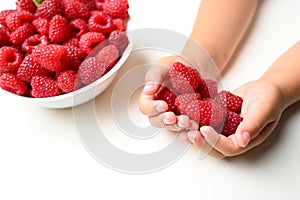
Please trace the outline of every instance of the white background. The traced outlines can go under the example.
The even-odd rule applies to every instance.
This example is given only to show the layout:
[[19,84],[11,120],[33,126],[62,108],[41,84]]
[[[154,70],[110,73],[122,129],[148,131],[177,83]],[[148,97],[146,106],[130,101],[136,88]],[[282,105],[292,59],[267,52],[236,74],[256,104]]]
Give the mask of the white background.
[[[275,132],[264,144],[245,154],[234,158],[219,160],[211,158],[201,160],[197,158],[198,150],[192,148],[179,160],[169,167],[158,172],[142,175],[132,175],[120,173],[110,169],[97,162],[83,147],[76,131],[73,116],[72,109],[56,110],[49,110],[21,102],[14,98],[9,98],[0,92],[0,199],[6,200],[15,199],[59,199],[129,199],[133,200],[168,199],[276,199],[299,199],[300,165],[299,157],[300,147],[299,121],[300,117],[300,104],[298,103],[291,107],[285,112],[279,125]],[[258,78],[275,59],[300,39],[300,2],[296,0],[264,0],[252,28],[240,49],[239,54],[232,63],[232,67],[223,79],[224,87],[231,90],[248,81]],[[192,28],[199,2],[190,0],[185,1],[159,0],[144,1],[136,0],[129,0],[131,18],[129,29],[133,30],[139,28],[161,28],[173,30],[188,36]],[[137,62],[141,57],[148,62],[154,62],[160,55],[145,52],[138,55],[132,55],[124,66]],[[101,112],[105,100],[110,98],[112,88],[111,87],[96,99],[102,117],[110,113]],[[0,9],[6,9],[14,6],[14,1],[3,1]],[[127,146],[121,140],[120,145]],[[104,124],[109,127],[114,124]]]

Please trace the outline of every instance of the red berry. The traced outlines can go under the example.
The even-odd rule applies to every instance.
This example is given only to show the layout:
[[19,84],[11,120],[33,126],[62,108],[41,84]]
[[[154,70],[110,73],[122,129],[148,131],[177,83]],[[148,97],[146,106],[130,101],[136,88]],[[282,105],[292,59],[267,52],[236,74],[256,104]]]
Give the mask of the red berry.
[[96,6],[95,1],[93,0],[77,0],[80,2],[84,4],[84,6],[85,4],[87,8],[91,11],[97,9]]
[[201,94],[202,98],[205,99],[211,98],[211,99],[215,98],[218,92],[218,84],[216,80],[212,79],[202,79],[202,81],[196,90],[197,91]]
[[162,86],[158,92],[155,96],[155,99],[158,100],[162,100],[166,102],[168,106],[168,110],[166,111],[171,111],[175,113],[177,113],[177,111],[176,107],[174,103],[175,103],[176,95],[171,89],[165,86]]
[[108,45],[101,49],[97,55],[96,54],[97,62],[103,69],[104,67],[106,72],[107,72],[117,63],[119,56],[119,51],[117,47],[113,45]]
[[37,8],[37,7],[34,2],[33,0],[17,0],[16,4],[17,10],[23,10],[27,11],[31,13],[35,13],[35,12]]
[[86,54],[79,48],[72,46],[65,46],[66,51],[67,49],[67,54],[69,58],[70,61],[69,66],[68,68],[71,69],[78,70],[78,68],[81,63],[84,59]]
[[34,76],[31,81],[32,90],[31,93],[32,96],[37,98],[41,98],[57,96],[61,94],[61,91],[58,86],[57,82],[50,78],[45,76]]
[[35,14],[36,18],[44,18],[48,20],[51,20],[52,17],[56,15],[61,13],[61,0],[44,0],[38,7]]
[[49,40],[48,40],[47,36],[44,35],[42,36],[38,34],[34,34],[36,35],[31,36],[24,41],[22,45],[22,50],[25,52],[30,54],[35,47],[41,44],[43,45],[47,45],[49,44]]
[[104,46],[106,42],[105,40],[106,40],[105,36],[101,33],[95,32],[89,32],[84,34],[83,34],[80,39],[79,44],[80,48],[88,54],[96,47],[100,44]]
[[224,90],[218,93],[215,99],[215,101],[226,108],[227,110],[238,113],[240,112],[242,106],[243,100],[242,98],[228,91]]
[[32,23],[37,32],[42,35],[48,35],[50,22],[49,21],[49,20],[42,18],[38,18],[34,20],[33,21]]
[[223,122],[225,115],[223,107],[216,103],[210,100],[201,101],[197,100],[199,101],[194,101],[190,102],[186,109],[186,115],[197,122],[202,126],[211,126],[215,128]]
[[72,46],[80,48],[79,47],[79,39],[74,37],[70,39],[63,43],[64,46]]
[[66,41],[71,38],[72,32],[71,34],[71,29],[67,20],[63,16],[59,15],[55,15],[51,20],[50,22],[49,29],[49,38],[51,42],[56,43],[60,43]]
[[14,31],[20,27],[25,24],[30,23],[34,20],[34,15],[31,13],[27,11],[15,11],[11,13],[6,17],[6,24],[8,28],[12,31]]
[[32,53],[33,56],[36,61],[37,62],[43,67],[51,71],[55,71],[58,72],[68,68],[70,62],[66,48],[64,46],[51,44],[49,45],[40,45],[35,48]]
[[185,65],[179,62],[175,62],[171,67],[169,70],[169,73],[173,88],[178,92],[181,93],[193,93],[201,82],[202,80],[197,70],[196,69]]
[[6,19],[8,15],[16,11],[14,10],[2,10],[0,13],[0,24],[5,27],[7,27],[6,23]]
[[117,0],[119,1],[113,0],[106,0],[104,4],[103,5],[103,12],[113,17],[114,18],[119,18],[124,19],[128,17],[128,11],[129,5],[127,0]]
[[242,122],[243,118],[236,113],[229,111],[227,111],[226,114],[224,123],[223,128],[221,134],[227,136],[231,135],[231,134],[235,133],[236,130],[239,124]]
[[109,34],[114,28],[114,27],[111,16],[108,15],[101,12],[102,13],[95,14],[90,17],[88,21],[89,30],[93,32],[97,32],[102,33],[105,35]]
[[0,47],[5,46],[11,45],[10,44],[10,40],[9,33],[7,29],[8,28],[6,28],[2,26],[1,28],[0,26]]
[[85,59],[80,66],[78,72],[82,83],[86,85],[91,83],[95,81],[101,77],[105,74],[105,68],[102,68],[97,62],[97,61],[96,57],[90,57],[86,59]]
[[67,70],[58,74],[57,79],[58,87],[65,93],[69,93],[74,91],[80,88],[80,84],[79,78],[77,78],[77,73],[73,70]]
[[73,20],[69,23],[69,24],[73,34],[75,37],[80,38],[81,36],[82,35],[88,32],[89,30],[86,22],[82,19],[78,19],[80,18]]
[[17,71],[17,76],[22,80],[28,82],[30,82],[33,76],[48,76],[51,74],[50,71],[43,67],[38,63],[35,61],[32,55],[27,55],[24,59]]
[[16,49],[12,47],[4,46],[0,48],[0,72],[11,72],[16,70],[20,65],[22,61],[22,54]]
[[3,73],[0,77],[0,87],[3,89],[21,96],[25,94],[28,88],[28,84],[25,82],[19,79],[15,74],[11,73]]
[[84,20],[88,20],[89,16],[90,18],[90,14],[89,10],[86,5],[76,0],[62,0],[62,12],[65,17],[69,20],[71,21],[72,20],[79,18]]
[[126,23],[123,19],[119,18],[115,18],[117,19],[113,19],[114,28],[115,30],[124,31],[126,30]]
[[125,32],[120,32],[122,31],[114,30],[116,31],[112,31],[109,36],[108,40],[109,44],[111,44],[117,46],[120,52],[121,55],[125,50],[127,47],[129,43],[128,37],[127,36]]
[[18,28],[13,32],[10,35],[10,40],[13,44],[19,46],[17,45],[22,45],[22,44],[28,37],[32,36],[35,32],[34,27],[30,24],[24,24]]
[[186,114],[186,111],[188,106],[190,102],[198,100],[201,100],[201,95],[198,93],[189,93],[185,94],[182,94],[178,96],[175,100],[174,104],[177,108],[178,112],[181,114]]

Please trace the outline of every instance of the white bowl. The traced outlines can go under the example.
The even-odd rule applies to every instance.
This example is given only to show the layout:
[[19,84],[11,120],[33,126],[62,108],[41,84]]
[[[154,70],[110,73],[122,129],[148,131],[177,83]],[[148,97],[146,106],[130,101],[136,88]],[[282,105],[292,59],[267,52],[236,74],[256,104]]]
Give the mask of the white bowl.
[[112,82],[116,76],[118,71],[130,55],[133,45],[132,38],[127,38],[129,39],[129,43],[127,47],[122,56],[112,69],[103,76],[94,82],[79,89],[73,92],[52,97],[42,98],[33,98],[21,96],[12,93],[4,90],[0,88],[0,96],[9,96],[13,98],[19,99],[20,101],[24,101],[32,103],[42,107],[55,109],[68,108],[80,105],[93,99],[104,91]]

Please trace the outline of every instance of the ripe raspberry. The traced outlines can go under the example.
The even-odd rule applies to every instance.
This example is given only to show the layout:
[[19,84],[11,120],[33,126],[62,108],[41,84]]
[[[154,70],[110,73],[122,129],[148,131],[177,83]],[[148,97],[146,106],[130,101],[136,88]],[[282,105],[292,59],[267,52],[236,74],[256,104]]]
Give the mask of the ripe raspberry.
[[77,78],[77,73],[73,70],[67,70],[58,74],[57,79],[58,87],[65,93],[69,93],[74,91],[80,88],[80,84],[79,78]]
[[113,17],[114,18],[119,18],[124,19],[128,17],[128,11],[129,5],[127,0],[117,0],[119,1],[113,0],[106,0],[104,4],[103,5],[103,12]]
[[27,11],[31,13],[35,13],[35,12],[37,8],[37,7],[34,2],[33,0],[17,0],[16,5],[17,10],[23,10]]
[[0,72],[12,72],[16,70],[20,65],[22,61],[22,54],[16,49],[12,47],[4,46],[0,48]]
[[0,47],[5,46],[9,46],[10,44],[10,40],[9,33],[7,29],[8,28],[2,27],[0,27]]
[[201,94],[202,98],[205,99],[211,98],[211,99],[215,98],[218,92],[218,84],[216,80],[212,79],[203,79],[202,81],[196,90],[197,91]]
[[62,0],[62,12],[65,17],[69,20],[71,21],[72,20],[79,18],[84,20],[88,20],[89,16],[90,18],[90,13],[88,7],[87,9],[86,5],[76,0]]
[[126,23],[123,19],[117,18],[115,19],[113,19],[114,29],[114,30],[125,31],[126,29]]
[[113,45],[108,45],[101,49],[97,55],[96,54],[97,62],[103,69],[104,67],[106,72],[107,72],[117,63],[119,56],[119,51],[117,47]]
[[89,57],[83,61],[79,68],[78,73],[82,83],[86,85],[91,83],[95,81],[101,77],[105,74],[105,68],[102,68],[97,62],[97,61],[96,57]]
[[88,32],[89,30],[86,22],[82,19],[78,19],[80,18],[73,20],[69,23],[69,24],[72,31],[72,33],[75,37],[80,38],[81,36],[82,35]]
[[50,22],[46,19],[42,18],[38,18],[34,20],[33,21],[32,23],[37,32],[41,35],[48,35]]
[[86,4],[86,6],[90,11],[98,9],[96,7],[95,1],[93,0],[77,0],[80,2],[84,4],[85,6]]
[[11,73],[3,73],[0,77],[0,87],[3,89],[21,96],[25,94],[28,88],[28,84],[25,82],[19,79],[15,74]]
[[51,20],[50,22],[49,29],[49,38],[51,42],[56,43],[60,43],[66,41],[71,38],[72,32],[71,34],[71,29],[67,20],[63,16],[59,15],[55,15]]
[[162,86],[158,92],[155,96],[155,99],[158,100],[162,100],[166,102],[168,106],[168,110],[166,111],[171,111],[175,113],[177,113],[177,111],[176,107],[174,103],[175,103],[176,95],[171,89],[165,86]]
[[80,39],[79,44],[80,48],[88,54],[96,47],[100,44],[104,46],[106,42],[105,40],[106,40],[105,36],[101,33],[93,32],[89,32],[84,34],[83,34]]
[[7,27],[6,20],[7,16],[13,12],[15,12],[15,10],[2,10],[0,13],[0,24],[5,27]]
[[175,100],[174,104],[177,108],[178,112],[181,114],[186,114],[186,111],[190,102],[198,100],[201,100],[201,95],[198,93],[188,93],[186,94],[182,94],[178,96]]
[[125,50],[127,47],[129,43],[128,37],[127,36],[125,32],[120,32],[122,31],[114,30],[116,31],[112,31],[109,36],[108,40],[109,44],[111,44],[117,46],[120,52],[121,55]]
[[84,59],[85,57],[85,53],[79,48],[72,46],[64,46],[67,51],[67,55],[68,55],[70,61],[68,69],[78,70],[78,68],[81,63]]
[[228,91],[224,90],[222,91],[220,91],[217,95],[215,101],[226,108],[227,110],[238,113],[240,112],[242,106],[243,100],[242,98]]
[[20,27],[25,24],[30,23],[34,20],[34,15],[31,13],[27,11],[15,11],[11,13],[6,17],[6,24],[8,28],[12,31],[14,31]]
[[30,24],[24,24],[18,28],[13,32],[10,34],[10,38],[11,42],[15,45],[20,45],[29,37],[33,35],[34,35],[35,31],[33,26]]
[[56,15],[61,13],[61,0],[44,0],[38,7],[35,14],[36,18],[44,18],[48,20],[51,20],[52,17]]
[[95,14],[90,17],[88,21],[88,26],[90,31],[94,32],[98,32],[104,34],[104,35],[108,35],[114,28],[114,27],[111,16],[108,15],[101,12],[102,13]]
[[197,122],[202,126],[209,126],[216,127],[222,123],[225,116],[224,110],[223,107],[218,104],[217,103],[210,100],[201,101],[197,100],[199,101],[194,101],[190,102],[186,109],[186,115]]
[[41,44],[43,45],[47,45],[49,44],[49,40],[48,40],[47,36],[44,35],[42,36],[38,34],[34,34],[36,35],[31,36],[24,41],[22,45],[22,50],[27,53],[31,54],[33,49],[37,46]]
[[227,111],[223,127],[221,134],[227,136],[231,135],[231,134],[235,133],[236,130],[239,124],[242,122],[243,118],[236,113],[229,111]]
[[35,61],[32,55],[27,55],[24,59],[17,71],[17,76],[22,80],[28,82],[30,82],[33,76],[50,76],[50,71],[43,67]]
[[94,0],[96,8],[96,10],[103,11],[103,6],[106,0]]
[[45,76],[33,76],[31,82],[32,89],[31,94],[33,97],[40,98],[50,97],[57,96],[61,94],[61,91],[58,86],[57,82],[50,78]]
[[58,72],[63,70],[67,68],[70,62],[68,55],[68,53],[64,46],[51,44],[49,45],[40,45],[35,48],[32,53],[33,56],[36,61],[37,62],[43,67],[51,71],[55,71]]
[[197,70],[196,69],[185,65],[179,62],[175,62],[171,67],[169,70],[169,73],[172,85],[175,90],[180,93],[193,93],[201,82],[202,80]]
[[64,46],[72,46],[80,48],[79,47],[79,39],[74,37],[70,39],[63,43]]

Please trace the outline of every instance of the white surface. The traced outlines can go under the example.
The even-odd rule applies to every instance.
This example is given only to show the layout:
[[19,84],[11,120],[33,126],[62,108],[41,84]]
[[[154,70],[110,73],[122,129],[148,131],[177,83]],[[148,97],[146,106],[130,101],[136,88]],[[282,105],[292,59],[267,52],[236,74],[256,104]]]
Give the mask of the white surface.
[[[298,153],[300,149],[299,121],[300,117],[300,103],[296,104],[287,110],[274,134],[261,146],[241,156],[223,160],[217,160],[210,158],[203,160],[197,160],[198,151],[192,147],[178,162],[163,170],[155,173],[144,175],[129,175],[113,171],[94,160],[81,144],[75,128],[71,109],[59,110],[48,110],[0,96],[0,119],[1,123],[0,140],[0,199],[8,200],[13,199],[90,199],[145,199],[231,199],[299,199],[300,165]],[[223,79],[224,88],[233,89],[245,82],[258,78],[273,61],[299,39],[300,33],[300,2],[296,0],[283,1],[279,0],[264,0],[252,29],[232,67]],[[148,27],[169,29],[187,35],[191,30],[199,2],[190,0],[186,1],[156,0],[148,1],[130,0],[130,13],[132,18],[131,29]],[[153,62],[160,56],[155,53],[143,52],[130,56],[123,69],[124,73],[128,67],[146,62]],[[112,86],[96,99],[96,108],[101,118],[112,117],[105,106],[111,95]],[[1,2],[1,8],[6,9],[14,4],[10,1]],[[126,147],[125,143],[119,141],[118,145]],[[114,124],[105,124],[113,128]]]

